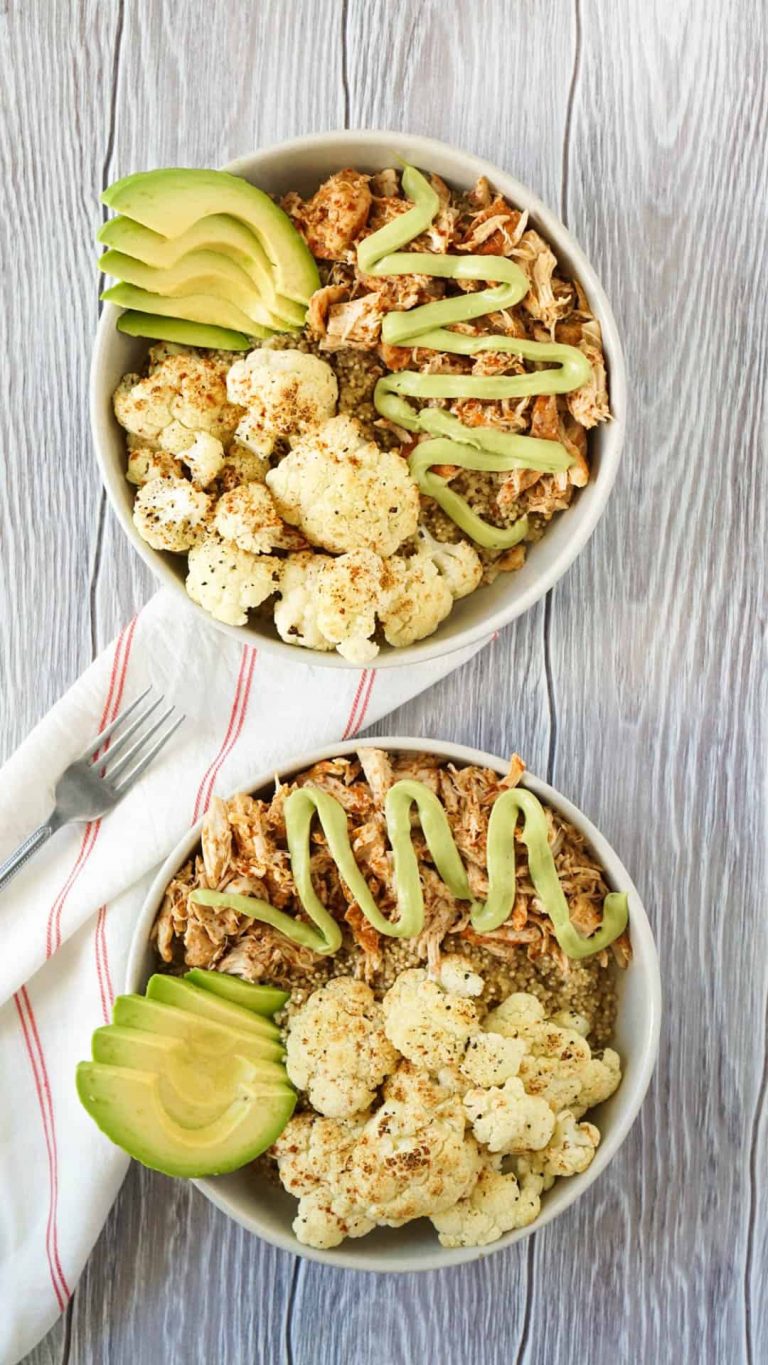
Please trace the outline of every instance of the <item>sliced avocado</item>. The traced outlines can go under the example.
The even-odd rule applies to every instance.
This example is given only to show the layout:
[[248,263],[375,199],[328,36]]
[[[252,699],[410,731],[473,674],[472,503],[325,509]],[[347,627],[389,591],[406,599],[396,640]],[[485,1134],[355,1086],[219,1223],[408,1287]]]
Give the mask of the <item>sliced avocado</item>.
[[202,1127],[186,1128],[172,1118],[162,1106],[159,1077],[143,1071],[85,1061],[77,1067],[77,1087],[80,1100],[102,1131],[115,1143],[146,1166],[174,1176],[195,1177],[226,1173],[252,1161],[276,1140],[293,1112],[297,1096],[289,1089],[255,1087],[239,1095],[214,1121]]
[[228,257],[247,273],[272,314],[291,326],[303,327],[306,317],[306,306],[281,296],[276,291],[273,268],[258,238],[242,223],[228,215],[216,214],[195,222],[181,237],[169,239],[122,215],[109,220],[97,234],[97,240],[107,246],[158,269],[168,269],[177,265],[182,257],[199,250],[214,251]]
[[[142,1029],[111,1024],[95,1030],[92,1041],[92,1055],[94,1061],[169,1075],[179,1093],[214,1099],[222,1089],[230,1086],[233,1067],[240,1067],[243,1075],[270,1085],[287,1083],[283,1063],[250,1054],[248,1045],[234,1041],[231,1052],[212,1054],[196,1044],[193,1030],[187,1038],[175,1038]],[[205,1023],[194,1016],[203,1028]]]
[[117,318],[117,329],[129,335],[167,341],[190,346],[233,351],[251,349],[253,342],[251,338],[239,332],[174,318],[168,318],[128,310]]
[[283,1058],[283,1048],[279,1042],[239,1028],[235,1028],[206,1019],[182,1009],[137,995],[117,996],[113,1010],[113,1020],[116,1025],[143,1030],[172,1038],[179,1038],[193,1043],[196,1049],[207,1055],[216,1056],[237,1054],[255,1063],[268,1060],[279,1061]]
[[259,238],[274,269],[276,292],[305,305],[319,285],[319,276],[314,259],[286,213],[263,192],[242,178],[218,171],[184,168],[166,168],[131,175],[116,182],[102,194],[102,201],[115,211],[170,239],[179,237],[199,220],[212,215],[229,215],[246,224]]
[[225,999],[260,1014],[271,1016],[289,999],[289,993],[273,987],[246,982],[240,978],[220,972],[194,968],[185,973],[184,979]]
[[218,299],[226,300],[242,310],[253,323],[274,330],[284,329],[287,325],[271,313],[250,278],[240,266],[225,256],[213,251],[200,251],[187,254],[173,267],[158,269],[121,252],[109,250],[99,259],[99,267],[103,273],[156,294],[177,299],[193,294],[208,294]]
[[213,1121],[241,1094],[256,1086],[267,1089],[283,1088],[289,1085],[285,1068],[277,1062],[264,1062],[254,1065],[235,1054],[215,1059],[201,1057],[184,1042],[112,1025],[95,1031],[92,1043],[93,1061],[109,1065],[125,1067],[158,1075],[160,1082],[160,1099],[167,1113],[185,1127],[199,1127]]
[[217,1023],[234,1027],[268,1040],[279,1040],[280,1035],[278,1028],[272,1021],[238,1005],[222,999],[182,979],[162,974],[155,974],[150,979],[146,988],[147,998],[171,1005]]
[[255,323],[240,309],[226,300],[203,294],[194,294],[181,298],[171,298],[160,296],[127,283],[120,283],[103,292],[101,298],[118,306],[152,314],[180,319],[228,329],[233,329],[251,336],[266,337],[274,334],[270,329]]

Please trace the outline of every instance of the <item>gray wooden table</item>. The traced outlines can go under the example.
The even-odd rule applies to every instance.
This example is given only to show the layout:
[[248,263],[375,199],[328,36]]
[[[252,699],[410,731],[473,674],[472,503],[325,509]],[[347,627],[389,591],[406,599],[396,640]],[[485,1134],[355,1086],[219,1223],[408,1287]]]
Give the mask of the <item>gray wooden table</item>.
[[401,128],[435,135],[491,158],[534,188],[569,224],[600,272],[624,332],[633,399],[624,464],[608,512],[585,553],[554,592],[463,670],[386,721],[386,729],[521,751],[531,767],[577,800],[622,852],[656,924],[667,999],[658,1074],[639,1121],[612,1168],[560,1222],[484,1263],[437,1274],[388,1278],[329,1271],[271,1249],[232,1226],[192,1188],[133,1167],[65,1317],[28,1361],[99,1365],[275,1365],[408,1365],[543,1365],[762,1361],[768,1351],[766,1033],[764,752],[765,482],[766,268],[766,9],[752,0],[150,0],[4,0],[0,6],[3,307],[4,355],[0,378],[2,453],[0,624],[6,754],[153,590],[104,504],[85,419],[87,365],[97,314],[93,237],[100,188],[121,173],[162,163],[214,164],[292,134],[349,126]]

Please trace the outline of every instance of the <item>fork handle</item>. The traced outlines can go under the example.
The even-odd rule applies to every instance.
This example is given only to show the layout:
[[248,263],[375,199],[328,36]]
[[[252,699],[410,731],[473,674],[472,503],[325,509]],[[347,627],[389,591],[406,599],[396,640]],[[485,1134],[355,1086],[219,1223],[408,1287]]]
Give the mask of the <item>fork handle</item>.
[[57,827],[52,816],[24,840],[19,846],[0,866],[0,890],[11,881],[16,874],[32,857],[42,846],[54,832]]

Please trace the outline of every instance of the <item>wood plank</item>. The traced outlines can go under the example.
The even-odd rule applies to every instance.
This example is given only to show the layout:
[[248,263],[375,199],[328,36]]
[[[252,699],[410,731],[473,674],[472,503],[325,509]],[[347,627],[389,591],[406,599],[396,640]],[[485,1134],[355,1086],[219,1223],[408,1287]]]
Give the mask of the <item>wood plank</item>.
[[6,757],[91,660],[89,598],[101,493],[87,430],[87,381],[90,347],[98,313],[91,220],[101,186],[105,140],[110,120],[112,53],[118,12],[91,0],[81,6],[74,29],[71,5],[3,6],[0,27],[3,79],[3,117],[0,121],[0,174],[14,205],[0,216],[0,256],[7,271],[2,313],[4,363],[0,375],[4,475],[0,519],[3,570],[0,580],[0,656],[2,660],[2,757]]
[[[764,1294],[758,1292],[758,1264],[765,1274],[766,1209],[752,1147],[764,1065],[768,938],[760,891],[765,883],[765,843],[756,794],[764,781],[765,670],[757,642],[765,599],[765,557],[766,521],[766,479],[759,443],[759,413],[765,410],[765,368],[749,358],[765,355],[766,314],[752,292],[766,256],[766,219],[751,207],[766,189],[765,14],[717,4],[607,6],[588,0],[582,8],[580,61],[574,93],[567,186],[569,223],[597,265],[622,320],[634,397],[627,454],[612,505],[589,550],[553,596],[551,651],[558,720],[555,783],[578,797],[634,870],[657,930],[668,1008],[656,1084],[620,1159],[560,1227],[537,1238],[528,1360],[572,1359],[733,1362],[760,1358],[766,1348]],[[722,235],[712,231],[712,205],[721,199],[726,214]],[[555,1284],[564,1307],[553,1316],[548,1286]]]

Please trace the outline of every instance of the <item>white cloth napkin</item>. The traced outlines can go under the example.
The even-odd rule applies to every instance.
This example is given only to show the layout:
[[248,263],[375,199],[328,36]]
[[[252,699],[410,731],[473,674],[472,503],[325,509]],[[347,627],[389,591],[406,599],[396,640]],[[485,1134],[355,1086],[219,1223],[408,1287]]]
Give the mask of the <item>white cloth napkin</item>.
[[300,654],[286,665],[205,627],[171,595],[161,592],[149,603],[51,711],[3,768],[0,783],[0,861],[48,815],[55,778],[111,718],[151,683],[184,712],[189,719],[122,804],[103,821],[59,831],[0,896],[0,1144],[0,1362],[17,1362],[49,1329],[69,1299],[126,1172],[128,1159],[103,1137],[79,1105],[74,1086],[75,1064],[90,1055],[90,1033],[110,1018],[114,993],[122,991],[131,932],[155,868],[189,826],[204,812],[214,791],[226,794],[299,752],[352,736],[471,657],[475,647],[420,666],[391,670],[331,670],[302,665]]

